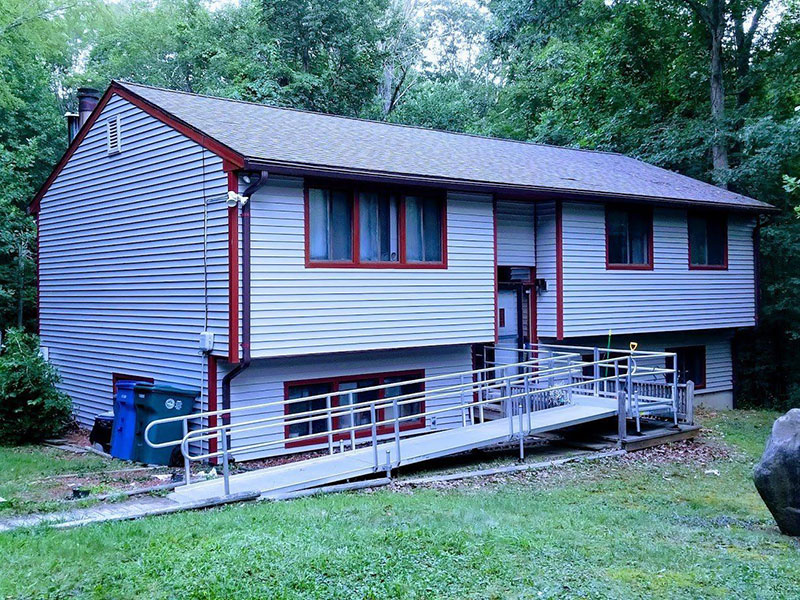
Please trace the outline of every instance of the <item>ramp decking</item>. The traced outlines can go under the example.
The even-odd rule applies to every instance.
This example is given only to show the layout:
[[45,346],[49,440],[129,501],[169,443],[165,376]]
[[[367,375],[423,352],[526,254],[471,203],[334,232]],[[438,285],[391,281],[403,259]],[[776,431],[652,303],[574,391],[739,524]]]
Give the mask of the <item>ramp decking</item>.
[[[387,455],[393,466],[403,466],[492,445],[509,440],[520,434],[519,417],[505,418],[462,427],[401,438],[399,452],[395,440],[377,444],[377,470],[375,448],[369,447],[230,476],[230,494],[237,494],[258,492],[264,496],[309,488],[372,474],[383,470],[387,462]],[[617,415],[616,402],[598,398],[573,398],[573,404],[531,412],[530,428],[524,415],[523,435],[533,435],[610,417]],[[169,496],[173,501],[189,504],[225,495],[222,478],[179,488]]]

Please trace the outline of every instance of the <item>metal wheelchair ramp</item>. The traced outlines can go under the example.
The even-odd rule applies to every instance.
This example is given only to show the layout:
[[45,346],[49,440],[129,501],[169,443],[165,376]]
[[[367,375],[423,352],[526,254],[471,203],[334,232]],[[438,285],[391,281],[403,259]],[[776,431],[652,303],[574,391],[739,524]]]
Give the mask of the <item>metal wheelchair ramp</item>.
[[[585,349],[550,346],[510,350],[522,359],[513,363],[494,363],[481,369],[298,398],[164,419],[149,424],[144,437],[152,447],[180,446],[185,461],[186,481],[190,481],[190,462],[216,459],[222,463],[222,478],[180,486],[169,497],[185,505],[245,493],[268,496],[348,480],[496,444],[518,440],[522,456],[525,437],[620,415],[622,420],[667,412],[678,423],[681,385],[677,384],[674,353],[608,350],[605,358],[594,348],[594,360],[584,360]],[[328,455],[238,474],[230,474],[230,457],[267,450],[278,454],[305,442],[324,448],[327,439]],[[160,424],[181,421],[184,433],[181,439],[158,443],[150,442],[149,431]],[[325,426],[305,435],[285,436],[291,425],[313,423]],[[325,407],[299,411],[292,403],[313,401]],[[232,447],[232,433],[246,433],[245,442]],[[205,426],[236,414],[244,419]],[[373,392],[372,401],[360,401],[356,393]],[[501,416],[490,421],[488,407]],[[420,429],[408,429],[409,422],[425,425]],[[447,427],[435,426],[447,414]],[[215,439],[218,450],[207,450]],[[674,365],[664,368],[665,358]],[[192,430],[190,422],[202,424]]]
[[[376,472],[374,457],[376,448],[380,465],[409,465],[513,440],[521,434],[517,417],[507,417],[459,428],[427,433],[401,439],[399,446],[394,441],[379,443],[374,449],[368,446],[349,451],[230,476],[229,493],[259,492],[263,495],[299,490],[369,475]],[[530,430],[523,426],[522,436],[538,434],[617,415],[617,408],[606,401],[607,406],[578,403],[537,411],[535,425]],[[189,503],[226,495],[222,478],[177,488],[169,497],[175,501]]]

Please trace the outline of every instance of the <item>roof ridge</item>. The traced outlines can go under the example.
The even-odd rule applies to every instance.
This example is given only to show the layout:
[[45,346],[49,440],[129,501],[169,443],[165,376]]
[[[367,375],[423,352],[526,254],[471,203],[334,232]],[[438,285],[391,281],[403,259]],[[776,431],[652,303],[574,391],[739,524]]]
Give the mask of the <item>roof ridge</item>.
[[[571,151],[618,156],[641,162],[645,161],[614,151],[581,148],[506,138],[463,132],[452,131],[402,123],[397,123],[316,111],[291,107],[279,106],[265,103],[185,91],[122,80],[112,80],[112,83],[116,83],[124,87],[135,86],[172,93],[237,103],[292,112],[322,116],[400,128],[412,129],[449,135],[453,135],[495,141]],[[663,168],[656,165],[650,165],[659,168]]]

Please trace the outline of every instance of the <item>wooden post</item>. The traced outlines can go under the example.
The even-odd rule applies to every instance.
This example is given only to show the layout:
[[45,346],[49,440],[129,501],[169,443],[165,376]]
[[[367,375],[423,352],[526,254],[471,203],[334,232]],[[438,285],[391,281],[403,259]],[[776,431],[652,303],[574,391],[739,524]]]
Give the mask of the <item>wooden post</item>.
[[689,425],[694,425],[694,393],[695,385],[693,381],[689,380],[686,384],[686,410],[685,419]]
[[627,435],[626,393],[620,390],[617,394],[618,400],[618,446],[621,448]]

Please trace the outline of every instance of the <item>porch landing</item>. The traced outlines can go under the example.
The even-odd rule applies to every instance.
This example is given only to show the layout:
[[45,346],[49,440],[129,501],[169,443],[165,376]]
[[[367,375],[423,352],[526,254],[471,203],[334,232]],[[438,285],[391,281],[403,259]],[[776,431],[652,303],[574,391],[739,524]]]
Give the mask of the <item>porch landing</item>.
[[[384,471],[387,464],[404,466],[513,440],[520,434],[519,416],[503,418],[473,425],[402,438],[399,443],[399,454],[395,441],[380,443],[376,448],[366,447],[317,458],[230,476],[230,494],[260,493],[263,497],[328,484]],[[532,412],[530,426],[525,421],[522,428],[524,435],[534,435],[611,417],[617,415],[617,402],[601,398],[579,397],[573,399],[573,404]],[[186,505],[224,496],[223,480],[219,478],[178,488],[168,497],[177,502]]]

